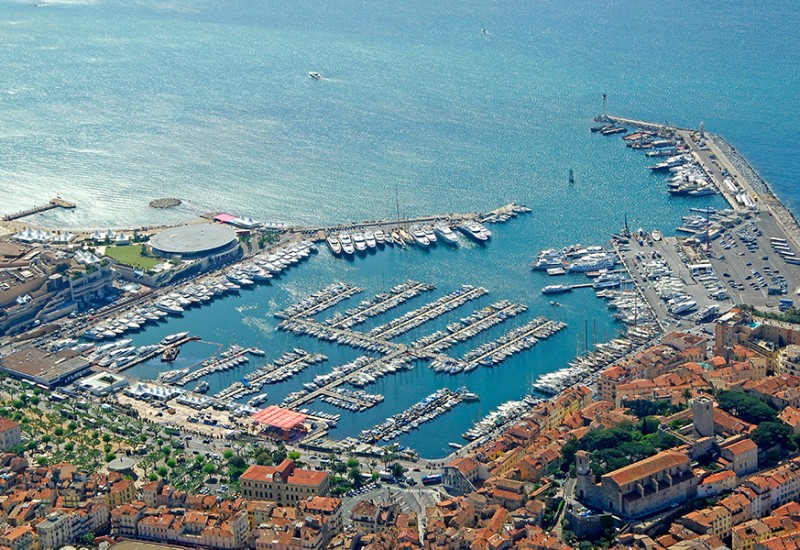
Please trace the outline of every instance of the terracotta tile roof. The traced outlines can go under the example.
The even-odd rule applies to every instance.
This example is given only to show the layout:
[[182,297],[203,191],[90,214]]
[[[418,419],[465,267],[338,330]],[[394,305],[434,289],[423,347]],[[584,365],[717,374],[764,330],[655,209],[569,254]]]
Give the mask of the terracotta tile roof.
[[0,432],[5,432],[12,429],[17,428],[21,425],[20,424],[12,420],[5,418],[0,418]]
[[723,449],[729,451],[735,456],[750,452],[757,450],[757,446],[750,438],[745,438],[745,439],[729,445],[724,446]]
[[[254,481],[259,482],[273,482],[275,473],[281,473],[283,482],[296,485],[317,486],[323,483],[327,476],[327,472],[321,472],[309,470],[293,469],[293,463],[287,460],[279,466],[266,466],[252,465],[240,476],[240,480]],[[292,468],[287,468],[286,462],[290,462]],[[286,472],[291,472],[286,476]]]
[[710,484],[714,483],[719,482],[732,477],[736,477],[736,473],[730,470],[724,470],[726,471],[717,472],[709,475],[702,480],[700,484]]
[[653,456],[604,475],[603,478],[607,477],[613,480],[617,485],[622,486],[627,484],[647,477],[668,469],[678,466],[689,465],[689,458],[685,455],[677,452],[669,451],[663,451]]

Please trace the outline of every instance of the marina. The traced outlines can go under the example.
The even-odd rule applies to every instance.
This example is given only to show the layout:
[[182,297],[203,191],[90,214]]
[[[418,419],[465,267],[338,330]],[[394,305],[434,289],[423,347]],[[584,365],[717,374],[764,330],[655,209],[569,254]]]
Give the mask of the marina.
[[357,307],[348,309],[343,313],[337,314],[324,322],[334,328],[349,328],[362,323],[374,316],[384,313],[417,296],[424,292],[428,292],[434,289],[434,285],[426,284],[413,281],[409,281],[395,286],[385,293],[380,293],[370,300],[362,301]]
[[454,391],[447,388],[443,388],[431,394],[405,411],[392,416],[382,423],[362,432],[360,436],[361,441],[372,443],[379,441],[390,441],[402,434],[409,432],[447,412],[463,401],[468,392],[465,387]]
[[486,288],[463,284],[460,288],[440,298],[402,316],[390,322],[370,330],[368,335],[387,340],[397,337],[421,325],[461,306],[487,293]]
[[275,313],[274,316],[281,319],[293,319],[309,317],[322,312],[334,306],[340,302],[364,291],[363,289],[341,282],[332,284],[319,291],[312,294],[307,298],[285,309]]

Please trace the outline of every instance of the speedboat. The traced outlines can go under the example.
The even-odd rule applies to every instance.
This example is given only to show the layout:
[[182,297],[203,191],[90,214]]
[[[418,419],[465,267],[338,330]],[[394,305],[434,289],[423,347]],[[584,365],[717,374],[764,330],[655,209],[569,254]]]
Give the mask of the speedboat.
[[318,72],[312,71],[308,73],[308,76],[312,78],[312,79],[319,80],[322,78],[321,74]]
[[331,251],[335,255],[339,255],[342,251],[342,246],[338,239],[335,235],[327,236],[327,243]]
[[434,232],[445,242],[452,245],[458,245],[458,237],[452,230],[449,226],[443,223],[438,223],[433,227]]

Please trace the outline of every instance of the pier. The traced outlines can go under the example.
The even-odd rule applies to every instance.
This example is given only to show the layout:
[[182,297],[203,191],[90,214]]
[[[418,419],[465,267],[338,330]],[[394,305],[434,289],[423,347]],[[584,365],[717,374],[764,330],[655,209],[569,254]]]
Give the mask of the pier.
[[405,333],[468,302],[489,292],[484,287],[474,287],[470,285],[463,285],[460,289],[448,294],[443,297],[388,323],[373,329],[367,334],[388,340]]
[[343,314],[338,314],[324,322],[334,328],[348,328],[364,322],[371,317],[378,315],[398,306],[412,298],[418,296],[423,292],[427,292],[436,289],[434,285],[411,281],[396,286],[388,293],[382,293],[354,308],[349,309]]
[[233,369],[249,361],[247,354],[253,352],[255,348],[247,348],[231,347],[228,351],[221,354],[220,358],[210,361],[198,370],[186,374],[172,383],[178,386],[183,386],[195,380],[216,372],[220,372]]
[[245,377],[248,381],[250,385],[260,388],[267,384],[277,383],[286,379],[305,370],[308,366],[325,361],[327,357],[321,354],[313,353],[309,353],[296,348],[294,352],[286,353],[282,358],[251,373]]
[[344,283],[334,283],[296,304],[274,314],[274,316],[283,319],[294,319],[308,317],[318,314],[355,295],[363,291],[363,289]]
[[76,208],[76,204],[57,197],[50,200],[47,204],[38,206],[25,210],[3,216],[3,221],[12,221],[47,211],[57,208],[72,209]]
[[156,347],[150,351],[142,354],[130,361],[117,368],[108,368],[116,372],[121,372],[152,359],[162,354],[169,349],[176,349],[188,342],[201,340],[196,336],[187,336],[169,344]]
[[514,329],[497,340],[486,345],[485,351],[467,353],[464,358],[469,357],[468,361],[473,364],[486,364],[490,366],[501,362],[512,353],[515,346],[526,349],[566,327],[565,323],[542,318],[538,318],[523,326]]

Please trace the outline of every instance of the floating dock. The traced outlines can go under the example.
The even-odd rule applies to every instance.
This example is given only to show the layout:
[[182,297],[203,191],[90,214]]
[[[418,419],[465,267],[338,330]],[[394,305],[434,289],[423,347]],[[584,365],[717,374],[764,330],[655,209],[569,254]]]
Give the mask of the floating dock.
[[274,314],[275,317],[282,319],[293,319],[309,317],[318,314],[363,291],[362,289],[346,283],[334,283],[299,302]]
[[349,328],[362,323],[370,318],[390,310],[421,294],[435,289],[434,285],[412,281],[408,281],[394,287],[387,293],[380,293],[370,300],[362,302],[359,306],[346,310],[344,314],[338,314],[324,322],[334,328]]
[[369,331],[368,335],[388,340],[394,338],[407,332],[454,309],[487,293],[487,289],[470,285],[463,285],[458,289],[403,316]]

